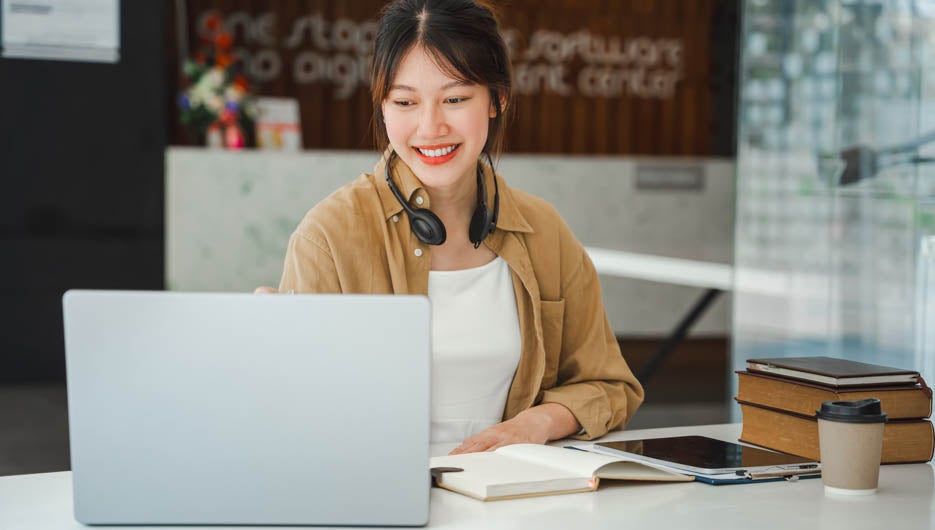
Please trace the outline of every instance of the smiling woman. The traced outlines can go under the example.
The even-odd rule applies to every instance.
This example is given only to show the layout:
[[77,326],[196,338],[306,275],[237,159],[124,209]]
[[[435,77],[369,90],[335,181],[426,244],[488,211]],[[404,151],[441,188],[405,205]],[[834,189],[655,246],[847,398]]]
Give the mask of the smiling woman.
[[334,193],[310,210],[290,238],[279,292],[306,293],[384,293],[428,295],[432,303],[432,442],[462,442],[454,453],[490,450],[512,443],[540,443],[572,435],[589,440],[627,422],[643,399],[643,390],[624,361],[605,314],[596,272],[584,249],[550,204],[508,186],[494,168],[501,150],[512,85],[509,60],[494,12],[484,3],[468,0],[397,0],[384,8],[375,40],[371,77],[375,134],[383,156],[374,169]]
[[473,185],[478,159],[485,147],[488,137],[488,122],[501,114],[492,103],[505,97],[492,98],[486,87],[470,81],[454,79],[438,67],[433,59],[422,46],[413,46],[401,61],[388,94],[382,101],[380,106],[385,125],[385,135],[399,157],[416,172],[427,189],[441,191],[463,181]]

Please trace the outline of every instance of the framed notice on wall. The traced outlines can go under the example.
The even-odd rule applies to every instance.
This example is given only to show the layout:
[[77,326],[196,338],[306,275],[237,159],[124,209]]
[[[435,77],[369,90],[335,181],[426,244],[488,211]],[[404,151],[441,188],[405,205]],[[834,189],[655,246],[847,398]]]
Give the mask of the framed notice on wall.
[[0,0],[2,19],[2,56],[8,58],[103,62],[113,63],[119,61],[119,0]]
[[[674,156],[731,156],[734,149],[734,87],[739,0],[633,0],[613,2],[602,0],[513,0],[502,2],[501,31],[512,56],[516,111],[506,138],[507,151],[518,153],[623,154]],[[235,4],[221,0],[186,0],[174,3],[170,20],[180,21],[173,29],[169,59],[197,56],[217,32],[210,21],[220,19],[223,32],[233,38],[235,53],[258,96],[294,98],[299,104],[303,147],[319,149],[372,149],[370,126],[369,63],[381,0],[303,0],[276,3],[252,2]],[[177,93],[187,83],[177,62],[170,65],[171,93]],[[172,143],[184,143],[184,133],[175,132]]]

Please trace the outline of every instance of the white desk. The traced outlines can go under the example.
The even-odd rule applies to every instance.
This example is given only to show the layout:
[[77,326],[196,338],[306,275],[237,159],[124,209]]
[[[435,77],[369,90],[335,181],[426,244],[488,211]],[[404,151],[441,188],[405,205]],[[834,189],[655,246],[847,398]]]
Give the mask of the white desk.
[[[931,463],[882,467],[878,495],[860,498],[844,498],[825,496],[820,479],[731,486],[713,486],[699,483],[639,484],[605,482],[597,492],[484,503],[444,490],[432,489],[429,528],[462,530],[467,529],[563,530],[632,529],[648,528],[675,529],[687,528],[727,530],[734,529],[838,529],[842,530],[927,529],[935,527],[935,476]],[[71,476],[68,472],[0,477],[0,530],[61,530],[86,528],[72,518]],[[605,439],[614,440],[693,434],[700,434],[731,441],[739,436],[740,424],[614,432]],[[449,446],[433,447],[433,453],[444,454]]]
[[598,274],[697,287],[727,291],[733,288],[733,267],[725,264],[613,250],[594,247],[586,247],[586,251],[594,264]]
[[644,384],[652,377],[666,358],[674,351],[697,321],[721,294],[733,288],[733,269],[730,265],[605,249],[594,247],[585,247],[599,275],[606,275],[705,288],[705,292],[685,314],[648,360],[641,366],[636,374],[638,380]]

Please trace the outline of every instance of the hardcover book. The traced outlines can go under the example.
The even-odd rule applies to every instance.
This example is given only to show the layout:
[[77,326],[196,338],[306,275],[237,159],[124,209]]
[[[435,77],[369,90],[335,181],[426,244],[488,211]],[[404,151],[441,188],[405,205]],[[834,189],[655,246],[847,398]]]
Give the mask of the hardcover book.
[[823,402],[858,400],[872,397],[880,399],[882,408],[889,420],[928,418],[932,411],[932,390],[919,378],[921,384],[910,385],[830,387],[811,382],[800,381],[758,372],[738,371],[738,389],[736,399],[739,401],[812,417]]
[[[774,410],[743,402],[738,399],[743,417],[743,423],[740,441],[779,451],[814,459],[820,459],[818,427],[816,418]],[[935,432],[931,423],[926,419],[889,421],[885,424],[881,463],[887,464],[925,462],[932,459],[935,448]]]
[[919,383],[920,377],[919,372],[831,357],[815,356],[813,357],[803,357],[748,359],[747,369],[752,372],[758,372],[839,387],[865,385],[914,385]]
[[478,499],[486,501],[590,491],[596,490],[601,479],[644,481],[684,482],[691,481],[693,477],[676,473],[648,463],[635,461],[625,457],[603,455],[571,449],[537,444],[516,444],[502,447],[493,451],[431,458],[431,468],[454,468],[462,471],[440,473],[436,482],[440,487]]

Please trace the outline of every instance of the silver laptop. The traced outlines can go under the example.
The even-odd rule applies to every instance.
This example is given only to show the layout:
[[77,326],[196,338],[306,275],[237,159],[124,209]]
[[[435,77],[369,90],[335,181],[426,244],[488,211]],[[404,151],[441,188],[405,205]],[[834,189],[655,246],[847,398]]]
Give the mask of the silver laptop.
[[70,291],[63,297],[72,474],[76,520],[91,524],[425,525],[428,521],[429,487],[430,310],[427,298],[418,296],[198,294],[166,292]]

